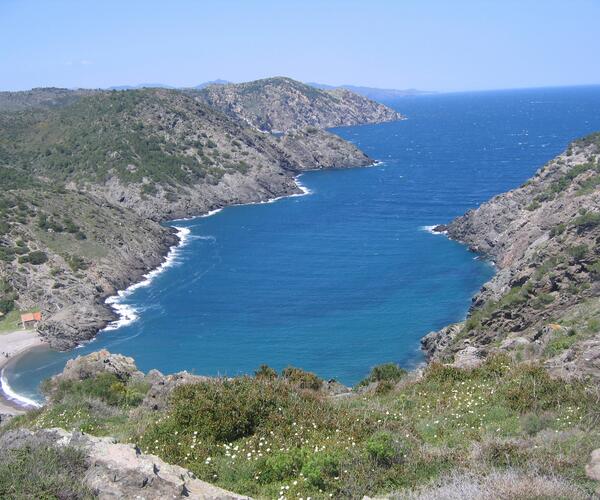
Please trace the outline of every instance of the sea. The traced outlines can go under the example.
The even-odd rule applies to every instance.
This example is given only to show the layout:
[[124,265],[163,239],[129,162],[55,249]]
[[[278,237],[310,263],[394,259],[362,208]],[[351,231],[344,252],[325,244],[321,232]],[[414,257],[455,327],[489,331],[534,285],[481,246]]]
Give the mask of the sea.
[[600,86],[422,95],[385,102],[408,118],[394,123],[335,128],[331,131],[359,147],[378,162],[372,167],[307,172],[298,178],[305,194],[262,204],[229,207],[205,217],[170,222],[182,235],[182,244],[171,252],[165,264],[142,283],[110,300],[122,317],[89,343],[67,353],[36,348],[7,366],[2,375],[2,385],[13,398],[43,402],[39,382],[61,371],[67,360],[102,348],[134,357],[140,370],[157,369],[167,374],[183,370],[202,375],[233,376],[252,373],[264,363],[278,370],[293,365],[348,385],[356,384],[378,363],[393,362],[410,369],[424,361],[419,340],[429,332],[465,318],[474,294],[494,273],[494,264],[441,234],[432,234],[431,226],[448,222],[498,194],[519,186],[576,138],[600,129]]

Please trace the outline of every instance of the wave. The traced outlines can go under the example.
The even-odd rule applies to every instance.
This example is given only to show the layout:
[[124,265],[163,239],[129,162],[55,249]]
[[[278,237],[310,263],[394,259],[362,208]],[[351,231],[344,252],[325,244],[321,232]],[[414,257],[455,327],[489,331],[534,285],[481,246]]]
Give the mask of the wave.
[[419,229],[434,235],[446,235],[448,231],[435,231],[435,228],[439,226],[437,225],[428,225],[424,226],[421,226]]
[[109,305],[117,315],[118,319],[109,323],[102,331],[112,331],[135,322],[139,317],[137,309],[129,304],[122,302],[137,289],[149,286],[156,277],[170,267],[176,264],[181,250],[189,242],[190,229],[186,227],[173,226],[177,231],[177,235],[179,239],[179,243],[171,248],[162,264],[155,269],[144,275],[144,279],[137,283],[133,284],[124,290],[118,291],[116,295],[111,296],[106,299],[105,303]]
[[2,391],[7,399],[16,403],[20,406],[38,408],[42,406],[41,404],[36,401],[15,392],[9,384],[6,378],[5,369],[0,372],[0,386]]

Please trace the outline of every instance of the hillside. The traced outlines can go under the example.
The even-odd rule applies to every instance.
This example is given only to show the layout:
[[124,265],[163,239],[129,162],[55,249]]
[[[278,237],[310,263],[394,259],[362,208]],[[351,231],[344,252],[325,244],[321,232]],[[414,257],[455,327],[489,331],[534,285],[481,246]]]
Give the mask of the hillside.
[[519,188],[496,197],[475,210],[438,229],[447,231],[450,237],[467,244],[474,250],[492,258],[499,272],[476,296],[466,322],[429,335],[422,341],[431,358],[472,363],[493,353],[508,352],[524,359],[541,359],[554,374],[571,378],[592,377],[600,380],[600,134],[593,134],[570,145],[566,152],[549,162],[529,181]]
[[200,100],[230,116],[241,119],[259,130],[284,132],[309,127],[324,128],[399,120],[403,118],[399,113],[385,106],[345,89],[321,90],[288,78],[279,77],[238,84],[213,85],[200,90],[197,95]]
[[[466,322],[429,335],[422,341],[430,362],[410,373],[391,363],[374,367],[368,377],[351,389],[291,366],[278,372],[261,365],[252,377],[212,378],[183,373],[139,372],[133,359],[101,351],[69,361],[62,373],[43,385],[48,404],[0,426],[0,487],[22,497],[34,491],[52,495],[59,487],[73,495],[160,498],[184,493],[191,498],[362,498],[366,495],[425,500],[436,498],[539,498],[590,499],[600,494],[600,431],[598,425],[598,277],[600,134],[575,141],[564,154],[551,161],[523,186],[493,199],[439,229],[495,260],[499,273],[477,294]],[[57,468],[57,460],[69,466]]]
[[93,335],[115,315],[104,303],[104,298],[135,282],[161,262],[169,247],[178,242],[173,230],[160,226],[159,221],[202,214],[230,204],[256,202],[300,192],[294,177],[304,170],[368,165],[373,161],[352,145],[334,135],[315,128],[282,137],[261,133],[178,90],[148,89],[125,91],[95,91],[83,94],[51,89],[28,92],[11,101],[21,103],[22,110],[0,112],[0,269],[2,273],[1,312],[14,314],[15,310],[41,309],[44,318],[38,330],[55,348],[70,348]]

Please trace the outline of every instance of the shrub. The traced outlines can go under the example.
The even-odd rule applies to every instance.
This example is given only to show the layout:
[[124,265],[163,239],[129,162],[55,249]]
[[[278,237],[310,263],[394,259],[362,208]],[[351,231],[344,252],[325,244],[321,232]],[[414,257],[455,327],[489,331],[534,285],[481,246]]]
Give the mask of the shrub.
[[377,432],[368,439],[365,447],[367,452],[371,458],[381,465],[391,465],[394,463],[400,462],[402,457],[400,443],[394,439],[390,433],[386,432]]
[[330,453],[321,453],[319,454],[314,454],[307,459],[302,468],[301,471],[303,475],[312,486],[322,489],[326,487],[327,481],[339,476],[340,470],[340,459],[336,454]]
[[252,434],[257,427],[268,420],[280,408],[289,407],[289,392],[283,385],[257,381],[248,377],[186,385],[176,388],[171,399],[173,425],[180,428],[195,429],[205,437],[220,442],[230,442]]
[[552,228],[550,232],[550,236],[553,237],[557,236],[561,234],[566,230],[566,226],[564,223],[560,223]]
[[257,378],[261,378],[271,380],[276,379],[278,376],[277,372],[272,368],[265,364],[262,364],[259,368],[259,369],[254,372],[255,377]]
[[535,413],[529,413],[521,417],[520,421],[521,427],[526,434],[532,436],[545,429],[549,426],[551,422],[551,418],[549,415],[545,414],[540,415]]
[[579,244],[581,245],[572,246],[567,249],[567,251],[576,262],[583,260],[587,254],[589,250],[588,246],[584,244]]
[[523,414],[529,412],[538,412],[552,409],[562,405],[571,404],[577,405],[586,398],[581,384],[575,382],[567,386],[563,381],[552,379],[546,370],[538,365],[524,365],[515,368],[512,378],[501,388],[501,394],[509,408]]
[[93,398],[98,399],[111,406],[130,407],[138,406],[142,401],[149,388],[148,383],[131,381],[127,384],[121,380],[115,375],[111,373],[102,373],[93,378],[81,380],[59,380],[57,383],[50,380],[46,381],[42,384],[42,391],[49,394],[54,403],[58,403],[67,400],[74,402],[82,401],[88,398]]
[[573,220],[573,226],[577,227],[579,232],[584,232],[593,228],[600,225],[600,213],[594,212],[586,212]]
[[369,375],[358,384],[360,386],[364,386],[374,382],[382,382],[384,381],[394,383],[399,381],[407,372],[398,365],[394,363],[386,363],[373,367]]
[[319,378],[316,374],[293,367],[288,367],[281,371],[281,374],[283,378],[290,383],[302,389],[320,390],[323,384],[323,380]]
[[28,262],[32,264],[33,265],[40,265],[46,262],[47,262],[48,258],[46,253],[42,251],[34,251],[28,254]]

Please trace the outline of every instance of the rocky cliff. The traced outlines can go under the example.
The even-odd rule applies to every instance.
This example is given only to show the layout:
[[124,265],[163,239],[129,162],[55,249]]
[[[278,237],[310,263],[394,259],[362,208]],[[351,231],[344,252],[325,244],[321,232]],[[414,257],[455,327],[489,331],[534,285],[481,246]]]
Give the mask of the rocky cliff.
[[[198,215],[232,204],[256,202],[301,192],[294,178],[304,170],[365,166],[373,161],[353,145],[328,132],[313,127],[280,136],[261,133],[236,116],[227,116],[186,92],[163,89],[149,89],[126,91],[70,91],[62,89],[38,89],[29,92],[0,94],[0,108],[12,110],[0,112],[0,258],[0,312],[7,312],[16,305],[20,310],[41,309],[44,318],[38,330],[55,348],[68,349],[91,337],[116,316],[104,303],[107,297],[141,279],[143,275],[160,264],[171,246],[179,241],[174,230],[160,225],[165,220]],[[303,111],[327,115],[318,96],[304,103]],[[380,115],[364,113],[361,117],[372,122]]]
[[474,210],[438,229],[494,261],[499,271],[475,297],[466,322],[429,335],[422,341],[429,358],[472,362],[499,351],[507,351],[521,358],[542,359],[552,372],[569,377],[600,376],[600,162],[600,134],[594,134],[571,144],[567,150],[538,171],[534,177],[519,188],[496,197]]
[[323,90],[287,78],[277,77],[239,84],[215,85],[209,86],[197,93],[197,98],[228,115],[241,119],[259,130],[284,132],[310,127],[323,128],[370,123],[377,123],[402,119],[402,115],[383,105],[343,88]]

